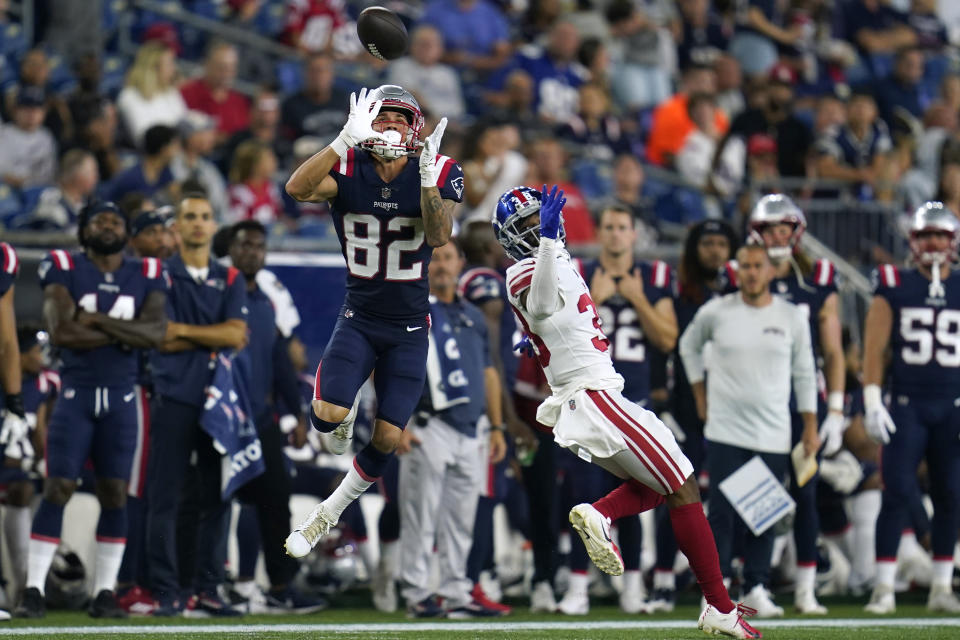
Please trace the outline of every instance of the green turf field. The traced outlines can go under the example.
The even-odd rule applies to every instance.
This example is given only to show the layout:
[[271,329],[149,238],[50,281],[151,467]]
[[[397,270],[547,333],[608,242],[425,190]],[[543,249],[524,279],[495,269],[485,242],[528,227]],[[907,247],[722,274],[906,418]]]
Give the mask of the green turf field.
[[[517,612],[506,618],[476,621],[408,621],[402,613],[382,614],[368,608],[338,608],[309,616],[250,616],[232,621],[141,618],[105,623],[92,620],[81,612],[52,612],[42,620],[14,620],[0,625],[0,637],[93,640],[172,640],[181,638],[290,640],[331,638],[456,640],[503,638],[509,640],[544,638],[551,640],[603,640],[636,639],[665,640],[706,638],[696,628],[697,604],[682,605],[673,615],[628,616],[613,606],[594,606],[589,616],[579,617],[527,613],[519,602]],[[960,618],[927,614],[920,598],[901,598],[895,616],[880,618],[864,616],[860,600],[825,600],[832,612],[828,618],[789,618],[773,621],[755,621],[764,636],[773,640],[851,640],[858,637],[874,640],[960,640]]]

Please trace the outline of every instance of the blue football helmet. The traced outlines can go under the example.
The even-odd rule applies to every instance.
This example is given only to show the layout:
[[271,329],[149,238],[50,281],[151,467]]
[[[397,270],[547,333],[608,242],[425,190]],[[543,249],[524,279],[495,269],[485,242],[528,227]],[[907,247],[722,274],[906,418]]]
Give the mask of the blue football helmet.
[[[534,255],[538,251],[540,236],[539,223],[528,228],[523,228],[523,221],[531,215],[539,213],[541,205],[541,191],[525,186],[519,186],[502,193],[495,210],[492,222],[497,239],[507,254],[518,261]],[[557,240],[562,241],[566,238],[561,212],[561,223]]]

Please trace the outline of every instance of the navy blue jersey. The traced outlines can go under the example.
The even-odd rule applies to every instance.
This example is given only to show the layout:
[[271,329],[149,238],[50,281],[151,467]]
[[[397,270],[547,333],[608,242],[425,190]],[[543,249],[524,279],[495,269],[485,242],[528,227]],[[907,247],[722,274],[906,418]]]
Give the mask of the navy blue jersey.
[[944,397],[955,398],[960,388],[960,272],[953,271],[943,283],[945,297],[931,296],[929,289],[930,281],[915,269],[901,269],[887,263],[874,271],[875,296],[883,297],[892,309],[890,388],[895,395]]
[[[53,250],[41,262],[38,269],[42,288],[56,283],[65,287],[78,308],[91,313],[101,312],[117,319],[130,320],[138,317],[147,296],[154,291],[168,292],[169,279],[160,261],[154,258],[140,258],[124,257],[120,267],[114,272],[104,273],[82,252],[69,252],[62,250]],[[88,387],[116,387],[132,385],[136,382],[138,371],[138,351],[121,344],[111,344],[82,351],[63,347],[60,351],[63,364],[61,375],[65,386]]]
[[[248,310],[245,278],[235,267],[226,267],[214,260],[209,263],[206,279],[202,281],[195,280],[187,270],[181,256],[177,254],[165,261],[171,282],[166,308],[167,317],[172,321],[195,325],[208,325],[222,323],[232,319],[247,321]],[[210,383],[216,361],[211,349],[199,346],[195,349],[171,353],[151,352],[150,360],[155,393],[195,406],[201,406],[204,401],[204,390]]]
[[13,284],[18,274],[19,268],[19,263],[18,258],[13,248],[8,243],[2,242],[0,245],[0,253],[2,253],[2,269],[0,269],[0,297],[6,294]]
[[826,299],[830,294],[835,293],[837,289],[834,279],[835,269],[830,260],[820,259],[816,261],[812,275],[799,282],[797,276],[792,272],[783,278],[776,278],[770,282],[771,292],[796,305],[805,313],[808,319],[811,335],[811,342],[815,357],[821,355],[821,349],[819,331],[819,315]]
[[[345,305],[350,309],[382,318],[404,320],[422,319],[429,313],[427,269],[433,250],[426,242],[420,205],[421,190],[418,161],[411,159],[393,181],[386,183],[376,174],[375,163],[368,152],[353,147],[330,172],[338,184],[338,195],[331,201],[333,220],[348,270]],[[444,163],[437,183],[441,198],[461,202],[464,186],[462,169],[453,159],[438,155],[438,163]]]
[[478,307],[489,301],[499,299],[504,304],[500,323],[500,332],[499,345],[491,345],[491,348],[498,347],[503,364],[507,389],[512,389],[515,382],[518,366],[518,354],[513,349],[513,345],[519,342],[521,335],[518,331],[517,320],[508,299],[504,278],[500,273],[487,267],[475,266],[468,266],[460,278],[458,289],[458,295]]
[[235,365],[246,388],[253,419],[257,420],[267,409],[269,397],[273,387],[274,371],[273,360],[274,348],[278,335],[275,323],[276,314],[271,300],[258,286],[247,292],[248,312],[249,344],[237,355]]
[[[648,399],[650,391],[650,362],[648,350],[653,348],[644,335],[635,309],[622,295],[616,294],[596,306],[601,320],[603,332],[610,341],[610,354],[615,368],[623,377],[625,382],[623,395],[631,401],[640,402]],[[644,287],[644,292],[651,305],[655,305],[662,299],[672,297],[671,269],[665,262],[657,261],[651,263],[638,261],[634,264],[640,271]],[[582,264],[581,271],[586,283],[590,283],[600,263],[595,260]]]

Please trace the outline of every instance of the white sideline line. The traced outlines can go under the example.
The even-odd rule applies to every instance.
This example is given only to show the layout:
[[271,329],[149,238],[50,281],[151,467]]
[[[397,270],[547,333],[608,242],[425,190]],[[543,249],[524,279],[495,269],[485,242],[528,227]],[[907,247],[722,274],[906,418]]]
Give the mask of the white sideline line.
[[[180,625],[170,626],[148,625],[54,627],[29,627],[2,629],[0,636],[15,636],[54,633],[58,636],[141,634],[147,633],[164,635],[183,634],[247,634],[268,632],[279,633],[317,633],[336,634],[429,631],[499,631],[503,632],[537,630],[588,630],[617,629],[630,630],[685,629],[695,628],[696,623],[688,620],[638,621],[553,622],[443,622],[355,624],[330,623],[326,624],[292,624]],[[960,618],[853,618],[849,619],[802,619],[757,621],[756,626],[760,628],[857,628],[898,627],[960,627]]]

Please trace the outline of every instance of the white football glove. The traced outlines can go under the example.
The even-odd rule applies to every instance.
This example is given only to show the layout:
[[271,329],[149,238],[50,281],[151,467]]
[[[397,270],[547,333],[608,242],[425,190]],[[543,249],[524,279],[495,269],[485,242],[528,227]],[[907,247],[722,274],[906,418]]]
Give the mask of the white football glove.
[[825,459],[820,462],[820,469],[821,478],[842,495],[848,495],[856,488],[863,478],[863,470],[858,459],[849,451],[844,450],[831,459]]
[[351,92],[350,103],[350,110],[346,124],[338,136],[330,145],[342,158],[349,149],[369,139],[378,139],[387,141],[383,134],[375,131],[372,127],[373,121],[379,113],[382,105],[382,100],[374,100],[368,97],[368,92],[366,88],[362,88],[358,94]]
[[843,443],[843,436],[845,429],[845,420],[843,414],[832,411],[830,411],[820,426],[819,433],[820,438],[823,443],[822,451],[824,456],[830,456],[839,451]]
[[864,387],[863,392],[865,414],[864,423],[868,436],[875,441],[884,445],[890,443],[890,434],[896,432],[896,427],[883,403],[881,391],[878,385],[872,384]]
[[14,442],[19,440],[27,434],[29,425],[26,419],[8,410],[4,414],[2,425],[0,428],[0,448],[3,448]]
[[436,187],[442,167],[442,165],[438,165],[436,161],[441,139],[447,124],[447,118],[443,117],[436,126],[432,134],[425,139],[419,161],[419,169],[422,187]]

